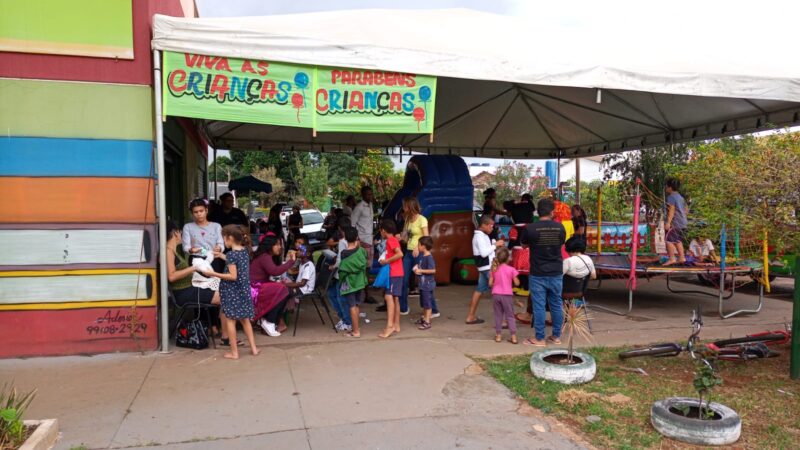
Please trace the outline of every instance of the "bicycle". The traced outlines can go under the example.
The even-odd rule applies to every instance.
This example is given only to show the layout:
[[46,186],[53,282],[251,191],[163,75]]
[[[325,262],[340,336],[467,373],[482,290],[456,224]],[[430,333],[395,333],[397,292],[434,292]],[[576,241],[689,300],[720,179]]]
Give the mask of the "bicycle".
[[721,360],[739,361],[779,356],[779,352],[771,350],[769,346],[788,342],[791,336],[790,332],[780,331],[761,333],[740,338],[735,338],[724,340],[720,340],[698,347],[700,332],[703,326],[701,307],[699,306],[692,311],[692,331],[685,346],[675,343],[661,343],[641,348],[637,348],[621,352],[618,356],[623,360],[642,356],[665,357],[677,356],[684,351],[688,351],[693,359],[697,359],[699,354],[711,353]]

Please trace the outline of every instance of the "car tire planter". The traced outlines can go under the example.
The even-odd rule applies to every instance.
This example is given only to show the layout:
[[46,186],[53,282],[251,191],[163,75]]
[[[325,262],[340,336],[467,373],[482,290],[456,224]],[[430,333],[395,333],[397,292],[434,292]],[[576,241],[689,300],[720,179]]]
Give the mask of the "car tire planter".
[[558,357],[560,354],[566,357],[567,351],[564,349],[550,349],[532,353],[530,361],[530,369],[535,377],[564,384],[580,384],[588,382],[592,380],[596,373],[596,362],[590,354],[574,351],[573,356],[581,361],[577,364],[565,365],[548,362],[549,357]]
[[738,440],[741,434],[741,419],[735,411],[728,407],[718,403],[712,402],[706,407],[715,413],[715,418],[703,420],[696,418],[686,417],[677,412],[670,411],[682,406],[699,407],[698,398],[672,397],[654,403],[651,409],[651,423],[658,432],[667,437],[684,442],[699,445],[726,445],[734,443]]

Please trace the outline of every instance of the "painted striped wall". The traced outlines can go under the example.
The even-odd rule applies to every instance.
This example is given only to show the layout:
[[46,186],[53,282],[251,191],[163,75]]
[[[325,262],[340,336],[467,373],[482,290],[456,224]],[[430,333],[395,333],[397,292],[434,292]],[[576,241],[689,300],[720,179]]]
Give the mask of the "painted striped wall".
[[[149,86],[14,79],[0,79],[0,96],[7,107],[0,108],[0,188],[4,201],[0,213],[0,247],[7,251],[0,265],[0,339],[7,341],[23,316],[37,329],[24,331],[36,335],[40,345],[13,353],[0,351],[0,355],[85,353],[99,351],[146,350],[157,346],[156,319],[157,307],[155,189],[151,90]],[[135,318],[104,321],[107,311],[114,317]],[[60,342],[66,336],[73,341],[67,346]],[[60,332],[50,332],[55,321]]]
[[60,269],[64,267],[77,268],[155,268],[157,257],[157,238],[156,225],[81,224],[72,225],[58,224],[37,224],[33,225],[7,224],[0,226],[0,247],[6,250],[5,256],[0,262],[0,270],[43,270]]

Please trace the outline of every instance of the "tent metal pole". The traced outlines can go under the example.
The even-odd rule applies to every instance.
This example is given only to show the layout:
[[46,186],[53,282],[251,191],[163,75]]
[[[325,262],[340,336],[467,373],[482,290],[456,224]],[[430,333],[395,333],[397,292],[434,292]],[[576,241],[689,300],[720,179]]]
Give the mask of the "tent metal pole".
[[157,204],[159,247],[159,275],[161,338],[161,353],[169,353],[168,288],[166,246],[167,238],[166,233],[166,225],[167,219],[166,214],[165,171],[162,108],[161,63],[159,50],[153,50],[154,72],[154,93],[156,146],[157,160],[157,189],[158,199]]
[[575,193],[576,191],[575,200],[576,205],[581,203],[580,187],[580,183],[581,179],[580,172],[581,158],[576,155],[575,162],[576,178],[576,182]]
[[217,149],[215,146],[213,149],[214,177],[214,199],[217,200],[218,198],[218,179],[217,172],[218,174],[217,157]]

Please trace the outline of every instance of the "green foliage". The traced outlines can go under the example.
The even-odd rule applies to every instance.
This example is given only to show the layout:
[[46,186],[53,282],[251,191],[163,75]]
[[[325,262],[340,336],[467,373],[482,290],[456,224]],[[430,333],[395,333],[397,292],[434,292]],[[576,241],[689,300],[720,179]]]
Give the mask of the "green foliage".
[[[690,148],[684,144],[679,144],[671,147],[658,147],[650,149],[620,153],[608,155],[603,158],[603,163],[605,167],[605,176],[607,180],[617,176],[621,178],[620,182],[625,190],[632,191],[637,179],[641,179],[643,186],[658,197],[662,195],[666,179],[679,167],[683,166],[688,162],[690,155]],[[643,197],[642,201],[648,212],[661,208],[664,203],[651,198]]]
[[231,180],[239,177],[237,169],[235,168],[233,160],[226,156],[218,156],[209,166],[209,177],[210,181],[228,182]]
[[[631,220],[633,207],[630,199],[626,194],[624,185],[614,181],[603,182],[599,180],[589,182],[581,182],[581,205],[586,212],[587,216],[590,221],[596,221],[598,214],[598,188],[601,188],[602,204],[602,220],[605,222],[625,222]],[[571,204],[575,202],[575,196],[574,179],[570,186],[564,190],[564,197],[565,201]]]
[[345,182],[350,182],[358,172],[358,168],[359,158],[350,153],[324,153],[320,155],[320,160],[326,161],[328,165],[328,181],[330,186],[335,186]]
[[328,196],[329,185],[328,184],[328,162],[324,159],[320,159],[308,162],[304,162],[298,157],[296,160],[296,184],[299,194],[312,205],[316,207],[322,206],[325,202]]
[[26,431],[23,422],[23,415],[35,396],[36,392],[35,390],[25,393],[18,393],[12,384],[5,383],[0,388],[0,448],[17,448],[24,440],[26,436]]
[[797,211],[800,206],[800,178],[797,174],[797,169],[800,165],[800,133],[783,132],[761,137],[747,136],[736,138],[728,138],[698,145],[693,151],[691,162],[676,171],[691,202],[692,210],[698,218],[708,225],[707,236],[718,235],[723,223],[727,225],[730,237],[734,229],[739,228],[744,248],[750,242],[751,254],[744,256],[757,257],[758,243],[763,237],[764,231],[768,230],[770,244],[781,253],[789,253],[800,249],[800,236],[798,232]]
[[380,204],[386,200],[390,200],[402,185],[403,179],[403,172],[395,171],[392,161],[378,150],[368,150],[367,154],[358,159],[355,173],[349,179],[333,185],[332,193],[335,199],[342,202],[349,194],[359,198],[361,186],[367,185],[372,187],[376,203]]
[[502,202],[509,200],[517,200],[522,194],[529,193],[533,197],[534,201],[542,196],[547,190],[547,177],[542,174],[541,168],[534,168],[519,161],[507,162],[498,167],[492,178],[492,185],[495,189],[497,194],[498,207],[502,205]]
[[[711,390],[717,386],[722,385],[722,380],[717,374],[709,358],[700,358],[695,361],[696,368],[693,382],[693,386],[699,397],[699,402],[700,408],[699,415],[700,419],[711,419],[714,415],[713,411],[703,406],[703,398],[709,394]],[[684,416],[688,415],[686,411],[682,411]]]

